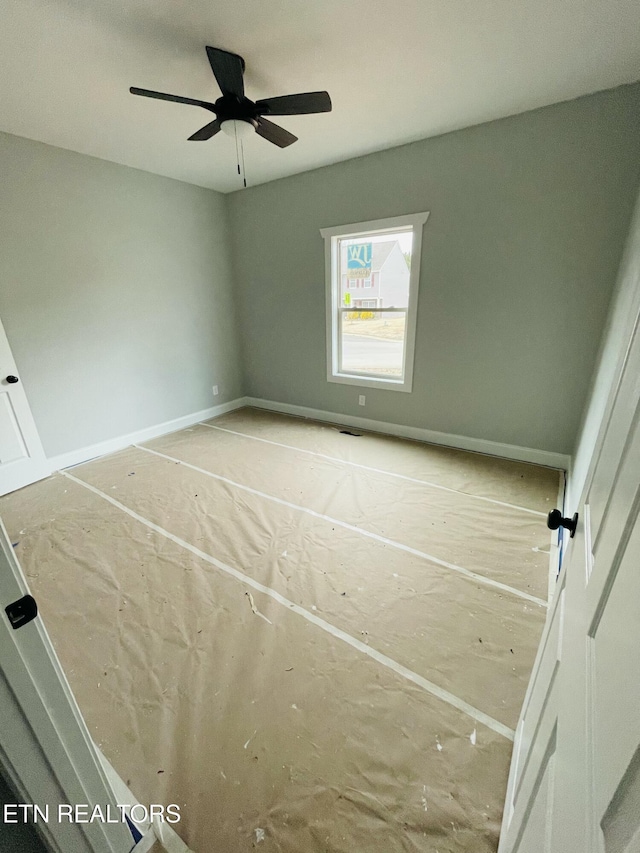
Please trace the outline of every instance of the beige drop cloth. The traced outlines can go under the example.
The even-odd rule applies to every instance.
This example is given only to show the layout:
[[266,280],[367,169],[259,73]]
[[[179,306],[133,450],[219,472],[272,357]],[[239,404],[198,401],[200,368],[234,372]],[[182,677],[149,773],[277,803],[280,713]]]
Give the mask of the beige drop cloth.
[[[511,741],[257,590],[251,589],[69,478],[58,475],[0,500],[0,511],[92,734],[119,773],[143,802],[179,803],[183,816],[177,830],[197,853],[259,849],[267,851],[413,851],[482,853],[496,849]],[[214,421],[215,425],[289,445],[295,450],[200,426],[148,443],[171,460],[136,447],[69,472],[171,534],[254,579],[513,729],[545,616],[545,608],[517,595],[518,590],[543,598],[547,586],[549,538],[542,516],[476,499],[478,495],[544,512],[556,498],[559,472],[376,436],[349,437],[330,427],[245,410]],[[367,531],[514,587],[512,594],[360,533]],[[461,495],[302,452],[300,448],[461,490]],[[314,516],[239,487],[228,480],[316,512]],[[219,480],[172,460],[181,460],[227,479]]]

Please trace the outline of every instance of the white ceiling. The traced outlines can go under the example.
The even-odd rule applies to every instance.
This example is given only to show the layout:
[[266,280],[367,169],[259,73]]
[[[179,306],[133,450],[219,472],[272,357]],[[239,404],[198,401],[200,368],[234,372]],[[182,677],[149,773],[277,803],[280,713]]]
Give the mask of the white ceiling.
[[327,88],[333,100],[333,113],[275,119],[301,139],[284,151],[253,135],[245,144],[246,173],[250,185],[640,79],[640,3],[636,0],[224,0],[2,0],[0,7],[0,130],[225,192],[239,189],[234,141],[221,134],[207,142],[186,142],[189,135],[212,119],[210,113],[195,107],[135,97],[127,92],[131,85],[212,101],[220,96],[203,48],[208,44],[241,54],[246,60],[245,86],[250,99]]

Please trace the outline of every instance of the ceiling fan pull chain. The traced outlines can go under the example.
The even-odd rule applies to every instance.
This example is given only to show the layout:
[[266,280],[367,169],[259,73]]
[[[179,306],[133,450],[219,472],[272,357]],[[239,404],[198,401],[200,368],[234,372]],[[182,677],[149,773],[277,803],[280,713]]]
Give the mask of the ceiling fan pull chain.
[[237,165],[238,175],[241,175],[240,162],[238,147],[238,143],[237,124],[234,123],[235,138],[236,154]]
[[240,146],[242,163],[243,185],[245,189],[247,187],[246,174],[244,156],[243,139],[240,140]]

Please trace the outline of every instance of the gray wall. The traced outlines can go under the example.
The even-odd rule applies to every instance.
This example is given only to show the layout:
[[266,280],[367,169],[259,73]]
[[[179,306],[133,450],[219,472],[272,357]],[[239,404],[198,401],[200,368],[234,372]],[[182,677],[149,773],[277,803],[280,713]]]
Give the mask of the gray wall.
[[[0,133],[0,314],[48,456],[79,448],[212,406],[238,396],[243,386],[234,313],[225,197],[207,190],[13,136]],[[220,385],[220,395],[213,400],[212,384]]]
[[639,193],[604,333],[578,438],[573,456],[573,465],[568,485],[566,513],[573,513],[578,507],[580,498],[587,476],[612,386],[619,376],[625,354],[633,333],[634,324],[640,308],[640,195]]
[[[640,85],[636,84],[316,170],[233,194],[229,199],[247,393],[257,397],[563,453],[572,452],[640,176]],[[326,383],[324,255],[319,228],[425,210],[432,212],[424,231],[413,394],[368,389],[366,409],[356,406],[360,388]]]
[[[247,393],[256,397],[563,453],[573,450],[640,175],[640,83],[298,175],[227,196],[16,137],[0,133],[0,312],[48,456],[62,453],[176,418]],[[319,228],[429,209],[424,235],[413,394],[368,389],[366,408],[357,407],[359,388],[326,383],[324,257]],[[221,395],[213,399],[211,385],[219,384]]]

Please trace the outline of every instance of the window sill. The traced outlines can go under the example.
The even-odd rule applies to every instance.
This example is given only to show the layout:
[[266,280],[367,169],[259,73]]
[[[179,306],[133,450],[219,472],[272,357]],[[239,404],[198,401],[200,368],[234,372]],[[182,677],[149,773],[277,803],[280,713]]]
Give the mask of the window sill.
[[372,388],[410,393],[412,389],[410,380],[389,380],[378,377],[369,377],[351,374],[328,374],[327,381],[332,383],[343,384],[367,388]]

